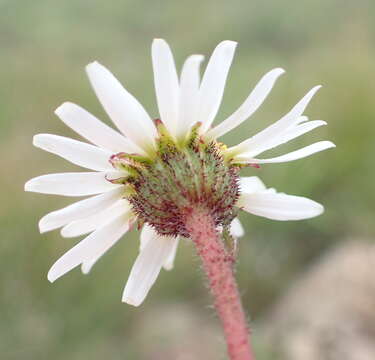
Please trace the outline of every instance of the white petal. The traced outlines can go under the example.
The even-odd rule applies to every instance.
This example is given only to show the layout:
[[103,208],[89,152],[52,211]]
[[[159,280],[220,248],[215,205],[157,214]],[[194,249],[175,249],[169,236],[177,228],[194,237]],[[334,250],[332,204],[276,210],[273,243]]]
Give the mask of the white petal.
[[51,212],[43,217],[39,222],[39,228],[41,233],[53,230],[65,225],[71,222],[90,216],[107,208],[114,204],[120,198],[124,190],[120,187],[99,195],[91,197],[87,199],[79,201],[59,210]]
[[100,257],[106,251],[115,243],[119,240],[124,233],[129,229],[129,219],[124,215],[117,218],[100,229],[88,236],[63,255],[50,269],[48,275],[48,280],[52,282],[54,281],[82,263],[89,262]]
[[232,41],[222,41],[215,49],[210,59],[203,77],[199,93],[199,106],[197,114],[197,121],[203,122],[201,130],[203,133],[207,131],[211,125],[218,111],[223,95],[227,76],[233,59],[234,53],[237,43]]
[[103,209],[100,211],[90,216],[77,220],[71,222],[64,226],[61,230],[61,235],[64,237],[74,237],[83,235],[91,232],[102,227],[115,218],[122,214],[129,212],[131,208],[127,200],[123,199],[119,200],[111,206]]
[[204,58],[202,55],[193,55],[188,57],[183,66],[181,74],[180,83],[179,113],[179,117],[176,134],[177,138],[184,140],[190,129],[196,123],[196,116],[200,79],[199,68],[200,70],[200,65]]
[[139,250],[140,252],[144,249],[146,245],[149,241],[158,237],[158,235],[154,229],[149,225],[148,224],[144,224],[144,225],[142,228],[140,236],[140,246]]
[[290,130],[289,130],[283,135],[282,139],[282,143],[286,143],[286,142],[298,137],[315,129],[318,127],[326,125],[328,123],[322,120],[312,120],[314,121],[309,121],[301,123],[301,124],[294,127]]
[[241,223],[239,219],[238,218],[234,218],[231,223],[230,226],[230,233],[233,237],[237,238],[242,237],[245,233],[245,232]]
[[264,149],[267,145],[286,131],[302,121],[301,116],[311,99],[321,86],[316,86],[307,93],[292,109],[292,110],[279,120],[254,136],[248,139],[236,146],[227,150],[237,154],[250,153],[254,156]]
[[234,159],[240,163],[244,163],[248,162],[253,164],[272,163],[276,163],[287,162],[297,160],[311,155],[324,150],[335,147],[335,144],[329,141],[322,141],[315,143],[295,151],[288,153],[284,155],[273,158],[267,159],[257,159],[244,156],[239,156]]
[[121,131],[132,141],[147,152],[152,151],[155,146],[155,139],[157,135],[156,129],[154,124],[145,110],[142,106],[120,83],[113,75],[110,71],[100,64],[95,62],[88,65],[86,68],[89,78],[98,98],[106,111],[112,120]]
[[323,206],[318,203],[307,198],[277,193],[256,193],[252,194],[241,194],[239,201],[239,206],[243,207],[244,210],[250,213],[270,219],[283,221],[294,220],[299,220],[311,218],[320,215],[324,210]]
[[163,264],[163,268],[168,271],[172,270],[174,266],[174,263],[178,246],[180,238],[178,237],[171,237],[170,240],[173,244],[169,250],[167,257]]
[[147,243],[143,250],[139,254],[133,266],[128,280],[123,293],[122,301],[134,306],[138,306],[142,303],[150,289],[156,280],[157,277],[170,252],[174,245],[174,241],[170,238],[161,236],[157,239],[153,239]]
[[91,114],[79,106],[69,102],[65,102],[55,110],[55,114],[68,126],[80,135],[99,147],[110,150],[115,153],[121,152],[134,153],[139,153],[144,154],[143,150],[142,150],[122,135],[108,126]]
[[269,150],[283,144],[288,142],[306,133],[311,131],[316,128],[328,124],[324,121],[318,120],[313,121],[305,122],[297,126],[296,126],[282,134],[277,138],[262,149],[261,147],[257,152],[254,156],[255,156],[267,150]]
[[59,156],[75,164],[92,170],[101,171],[113,170],[113,168],[109,161],[112,153],[107,150],[104,150],[96,146],[85,143],[65,137],[49,134],[39,134],[34,136],[33,141],[33,145],[44,150]]
[[134,219],[131,218],[131,214],[127,213],[124,217],[119,217],[123,219],[122,220],[122,221],[126,221],[127,226],[123,232],[120,236],[121,237],[114,237],[106,238],[101,245],[101,248],[97,249],[96,253],[88,260],[84,260],[82,264],[81,269],[82,273],[87,274],[90,272],[93,266],[109,249],[118,242],[124,233],[126,233],[131,227],[131,225]]
[[[145,224],[142,229],[140,237],[140,252],[143,250],[149,241],[158,241],[159,237],[160,237],[152,227],[146,224]],[[179,241],[179,237],[174,238],[170,236],[170,240],[174,242],[173,246],[170,249],[170,251],[163,265],[164,269],[167,270],[171,270],[173,267],[177,249]]]
[[214,128],[208,131],[207,136],[209,138],[217,138],[222,136],[236,127],[249,118],[259,107],[263,102],[270,92],[274,85],[278,77],[285,72],[282,68],[277,68],[272,70],[263,76],[256,86],[242,105],[229,117]]
[[154,76],[154,81],[158,106],[161,119],[171,134],[175,136],[176,132],[178,117],[179,93],[179,84],[173,55],[169,46],[164,39],[154,39],[152,46],[152,60]]
[[240,177],[240,183],[239,181],[240,190],[241,192],[252,193],[258,192],[266,190],[266,186],[264,184],[261,180],[261,179],[255,176],[251,176],[253,177]]
[[106,176],[113,178],[124,176],[123,173],[117,172],[78,172],[74,173],[64,173],[50,174],[36,177],[28,181],[25,185],[25,191],[68,196],[84,196],[98,194],[120,187],[121,185],[112,184],[112,183],[106,180]]
[[249,153],[241,153],[240,157],[254,157],[266,151],[274,148],[288,142],[313,130],[316,128],[328,124],[324,121],[320,120],[316,120],[314,121],[310,121],[304,122],[285,131],[278,136],[266,143],[262,146],[258,146],[256,150]]

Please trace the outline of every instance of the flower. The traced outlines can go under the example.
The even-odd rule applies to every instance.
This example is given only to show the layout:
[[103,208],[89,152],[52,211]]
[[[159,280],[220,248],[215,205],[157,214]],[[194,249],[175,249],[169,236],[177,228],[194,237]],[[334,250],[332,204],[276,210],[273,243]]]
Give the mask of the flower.
[[218,230],[230,237],[243,236],[243,229],[236,216],[239,210],[276,220],[295,220],[311,218],[324,212],[322,205],[306,198],[279,193],[272,189],[267,189],[258,177],[239,178],[238,173],[242,166],[296,160],[335,146],[330,141],[322,141],[290,153],[270,159],[258,159],[258,155],[327,123],[319,120],[309,121],[302,113],[319,87],[314,87],[282,118],[256,135],[235,146],[228,148],[216,140],[251,116],[263,102],[284,70],[277,68],[264,75],[239,109],[217,126],[211,126],[219,108],[236,45],[234,41],[223,41],[214,50],[201,81],[199,71],[203,56],[194,54],[186,59],[179,78],[170,48],[164,40],[156,39],[152,45],[152,59],[157,102],[161,120],[153,121],[142,106],[105,67],[96,62],[89,64],[86,69],[93,88],[103,107],[120,132],[114,130],[74,103],[64,103],[55,112],[64,123],[92,144],[50,134],[34,135],[33,145],[92,171],[43,175],[29,180],[25,185],[26,191],[67,196],[91,196],[43,216],[39,223],[41,233],[60,228],[63,237],[72,237],[89,234],[55,263],[47,274],[51,283],[80,264],[83,273],[88,273],[97,260],[129,230],[137,220],[143,228],[140,237],[140,252],[132,269],[123,294],[123,301],[136,306],[141,304],[163,267],[167,270],[172,269],[180,236],[188,237],[183,221],[183,213],[192,206],[203,204],[209,208]]

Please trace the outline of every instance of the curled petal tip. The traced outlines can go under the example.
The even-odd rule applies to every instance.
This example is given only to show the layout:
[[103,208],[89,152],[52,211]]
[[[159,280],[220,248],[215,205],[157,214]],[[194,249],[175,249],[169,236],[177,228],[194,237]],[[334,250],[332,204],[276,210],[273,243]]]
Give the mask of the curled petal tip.
[[45,225],[43,219],[41,219],[38,224],[39,232],[42,234],[47,232],[48,230]]
[[163,266],[164,270],[169,271],[173,270],[174,266],[173,264],[167,264],[169,265],[165,265]]
[[323,214],[325,209],[324,210],[324,206],[320,204],[315,202],[315,208],[313,209],[312,210],[309,216],[304,217],[306,218],[297,219],[300,220],[309,219],[314,218]]
[[336,146],[333,142],[329,141],[324,142],[326,143],[327,149],[331,148],[335,148]]
[[122,302],[126,303],[135,307],[137,307],[141,304],[139,302],[135,301],[133,300],[135,299],[130,298],[126,296],[127,297],[123,297],[122,300]]
[[161,38],[155,38],[152,43],[152,51],[154,51],[158,49],[165,49],[166,47],[168,48],[169,46],[166,40],[165,40]]
[[30,180],[26,182],[24,186],[24,191],[33,191],[32,182],[32,180]]
[[72,236],[69,230],[69,227],[64,226],[60,231],[61,236],[66,238],[73,237],[74,237],[74,235]]
[[43,136],[43,134],[37,134],[33,136],[32,143],[34,146],[39,147],[39,143],[40,143],[39,141],[41,136]]
[[94,69],[94,68],[103,67],[103,65],[101,65],[98,61],[94,61],[86,65],[86,71],[88,72]]
[[65,107],[65,104],[67,103],[63,103],[54,110],[54,113],[59,116],[63,111]]
[[166,40],[162,38],[154,38],[153,41],[153,43],[166,43]]
[[219,44],[237,45],[238,43],[238,42],[231,40],[224,40]]
[[220,42],[217,47],[236,48],[238,44],[236,41],[229,40],[225,40],[221,42]]
[[84,275],[90,274],[89,273],[91,269],[91,266],[88,264],[83,263],[81,267],[81,270]]
[[54,224],[49,223],[48,216],[49,215],[46,215],[39,220],[38,225],[39,231],[42,235],[43,234],[47,232],[51,231],[57,228]]
[[204,59],[205,58],[204,55],[198,54],[194,54],[190,56],[189,56],[188,60],[193,61],[202,62]]
[[280,67],[277,67],[273,69],[270,71],[276,73],[280,74],[280,75],[285,73],[286,72],[285,69],[284,69]]
[[47,278],[49,282],[53,283],[56,279],[56,277],[52,274],[50,272],[47,274]]
[[309,99],[308,101],[309,103],[311,99],[322,86],[323,85],[317,85],[315,86],[309,90],[305,96],[301,101],[308,99]]
[[60,115],[64,113],[71,108],[74,104],[70,102],[65,102],[55,109],[54,113],[59,116]]
[[325,210],[324,206],[320,204],[318,204],[317,209],[317,216],[322,214]]

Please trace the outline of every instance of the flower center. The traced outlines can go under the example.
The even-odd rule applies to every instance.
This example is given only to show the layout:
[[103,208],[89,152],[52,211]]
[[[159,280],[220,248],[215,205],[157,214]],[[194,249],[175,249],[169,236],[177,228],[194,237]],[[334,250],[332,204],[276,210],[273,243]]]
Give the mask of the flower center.
[[238,174],[239,168],[226,162],[223,157],[219,145],[215,142],[206,143],[193,131],[191,138],[182,146],[177,146],[172,140],[162,135],[158,140],[158,150],[154,159],[150,160],[142,159],[121,153],[114,156],[111,161],[116,166],[119,162],[130,174],[123,182],[127,189],[127,198],[141,221],[150,224],[160,235],[181,236],[190,237],[185,227],[186,216],[197,206],[208,210],[216,226],[228,227],[238,210],[235,206],[239,195]]

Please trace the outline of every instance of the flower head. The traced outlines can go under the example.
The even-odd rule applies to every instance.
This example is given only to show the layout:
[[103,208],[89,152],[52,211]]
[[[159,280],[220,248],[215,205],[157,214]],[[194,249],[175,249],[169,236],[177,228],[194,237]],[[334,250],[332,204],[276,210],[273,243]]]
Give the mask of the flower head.
[[86,69],[91,83],[101,104],[119,131],[114,130],[80,107],[71,103],[64,103],[55,111],[61,120],[80,135],[88,140],[91,144],[51,134],[39,134],[34,137],[34,145],[91,171],[44,175],[30,180],[25,184],[25,190],[29,191],[67,196],[91,196],[48,214],[39,221],[40,232],[45,232],[60,228],[62,236],[71,237],[90,234],[54,263],[48,274],[48,280],[53,281],[80,265],[84,273],[88,273],[97,260],[129,230],[136,221],[142,227],[140,253],[132,269],[123,294],[123,301],[137,306],[142,302],[163,267],[168,270],[172,268],[180,236],[189,238],[185,225],[185,216],[196,206],[204,206],[209,212],[218,230],[229,240],[243,235],[243,229],[236,216],[240,210],[275,220],[296,220],[314,217],[323,212],[323,207],[310,199],[283,194],[267,188],[258,177],[240,178],[239,173],[243,166],[296,160],[335,146],[330,141],[322,141],[284,155],[269,159],[259,159],[258,155],[281,144],[285,143],[326,123],[320,120],[309,121],[302,113],[319,87],[314,87],[282,118],[259,133],[232,147],[225,146],[217,140],[250,117],[264,101],[277,79],[284,71],[278,67],[264,75],[239,109],[217,126],[212,126],[223,96],[226,80],[236,47],[236,42],[224,41],[215,48],[201,80],[199,68],[204,56],[194,54],[186,59],[179,78],[170,48],[164,40],[158,39],[152,43],[152,58],[155,87],[160,119],[153,121],[144,108],[118,81],[105,67],[96,62],[89,64]]

